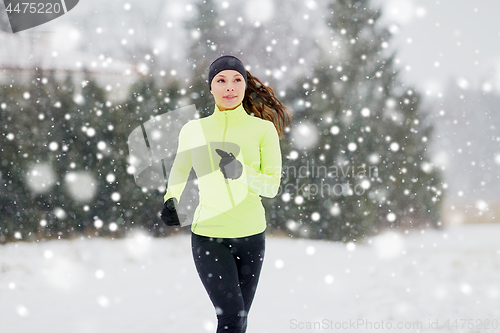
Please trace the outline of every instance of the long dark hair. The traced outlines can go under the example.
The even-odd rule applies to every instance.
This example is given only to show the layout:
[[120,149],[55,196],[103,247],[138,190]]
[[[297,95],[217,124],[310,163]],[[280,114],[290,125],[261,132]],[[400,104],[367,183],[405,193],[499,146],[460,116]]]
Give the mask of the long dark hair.
[[280,138],[285,138],[284,131],[285,127],[290,127],[293,119],[291,112],[277,99],[272,88],[263,84],[259,79],[254,76],[247,70],[247,85],[244,98],[242,103],[244,108],[248,114],[253,114],[258,117],[272,122],[275,126]]

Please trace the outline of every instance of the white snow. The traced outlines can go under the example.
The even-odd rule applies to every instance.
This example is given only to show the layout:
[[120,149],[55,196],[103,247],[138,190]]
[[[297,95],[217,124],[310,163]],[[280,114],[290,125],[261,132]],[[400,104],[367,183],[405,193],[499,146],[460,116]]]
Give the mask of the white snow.
[[316,146],[319,139],[319,136],[317,126],[309,121],[305,121],[298,125],[297,125],[296,129],[292,134],[292,139],[294,142],[296,147],[301,148],[310,148]]
[[65,179],[65,186],[67,190],[73,199],[80,202],[87,202],[91,200],[95,197],[97,188],[96,189],[95,183],[96,181],[94,176],[90,172],[84,171],[71,171],[66,174]]
[[51,164],[49,163],[37,163],[33,164],[29,167],[25,177],[25,181],[28,187],[32,192],[36,194],[45,193],[49,191],[55,185],[56,181],[56,176]]
[[[250,314],[247,333],[315,332],[383,332],[388,330],[359,326],[355,329],[335,329],[335,325],[354,323],[380,325],[383,319],[385,325],[422,323],[421,328],[390,330],[396,332],[474,332],[478,330],[442,327],[446,320],[473,319],[474,325],[479,320],[500,320],[500,287],[497,280],[500,275],[500,224],[450,226],[443,230],[412,231],[408,234],[388,232],[363,242],[345,244],[333,242],[267,237],[265,261],[257,293]],[[17,242],[0,246],[0,331],[4,333],[43,333],[176,332],[189,333],[214,332],[216,325],[215,312],[198,277],[192,260],[189,236],[183,235],[160,239],[151,238],[144,234],[136,233],[127,239],[111,240],[102,238],[46,241],[38,243]],[[429,321],[438,321],[439,329],[428,329]],[[316,325],[316,329],[299,329],[308,325]]]

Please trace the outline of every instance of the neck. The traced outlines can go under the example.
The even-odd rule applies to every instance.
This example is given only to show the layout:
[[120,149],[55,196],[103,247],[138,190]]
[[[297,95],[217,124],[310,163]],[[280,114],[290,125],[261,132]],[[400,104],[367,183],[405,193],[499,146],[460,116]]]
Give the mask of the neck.
[[235,109],[239,107],[242,103],[239,104],[232,108],[224,108],[218,105],[217,106],[220,111],[230,111]]

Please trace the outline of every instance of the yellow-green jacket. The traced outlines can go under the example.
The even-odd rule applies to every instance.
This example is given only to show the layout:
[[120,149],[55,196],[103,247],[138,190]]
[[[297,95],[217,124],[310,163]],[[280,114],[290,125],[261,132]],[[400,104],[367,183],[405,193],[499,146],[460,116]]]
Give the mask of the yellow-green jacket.
[[[170,172],[164,201],[174,196],[179,201],[192,167],[197,175],[200,201],[195,211],[191,229],[193,233],[210,237],[230,238],[243,237],[263,232],[266,228],[265,212],[260,196],[274,198],[278,192],[281,178],[282,160],[278,133],[273,123],[248,114],[241,104],[235,110],[220,111],[216,105],[213,114],[207,117],[190,121],[183,126],[180,132],[177,153]],[[243,174],[237,179],[225,179],[219,167],[221,157],[215,152],[217,148],[233,154],[243,165]]]

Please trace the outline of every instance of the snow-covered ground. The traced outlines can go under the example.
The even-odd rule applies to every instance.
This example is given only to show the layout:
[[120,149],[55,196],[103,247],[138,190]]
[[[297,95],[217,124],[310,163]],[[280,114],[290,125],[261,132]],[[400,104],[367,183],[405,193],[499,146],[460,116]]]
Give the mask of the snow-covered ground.
[[[405,234],[384,233],[361,244],[352,244],[268,237],[264,267],[249,319],[248,333],[312,332],[446,332],[500,332],[500,224],[451,226],[442,231],[430,230]],[[88,333],[175,332],[190,333],[215,332],[216,322],[212,306],[195,270],[190,250],[190,238],[186,235],[154,240],[139,233],[122,240],[92,239],[68,241],[63,240],[34,243],[17,243],[0,246],[0,333]]]

